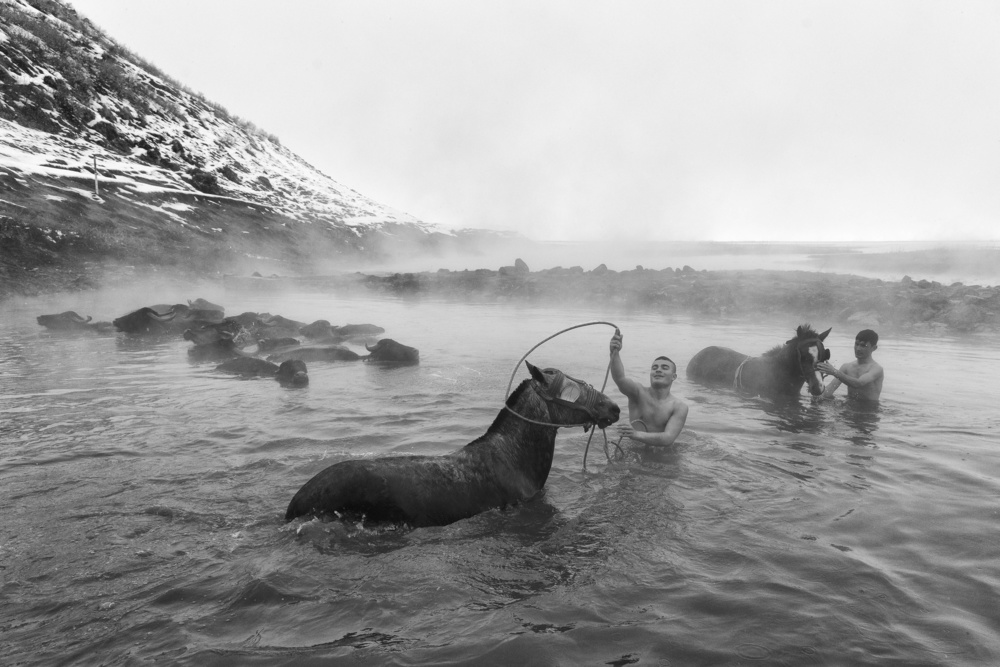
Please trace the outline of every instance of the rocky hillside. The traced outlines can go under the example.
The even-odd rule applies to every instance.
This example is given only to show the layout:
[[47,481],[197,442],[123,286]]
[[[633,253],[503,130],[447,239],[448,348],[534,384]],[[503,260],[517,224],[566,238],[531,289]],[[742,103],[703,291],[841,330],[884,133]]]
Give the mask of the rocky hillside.
[[479,241],[476,232],[447,232],[370,199],[331,179],[282,146],[278,139],[181,85],[122,47],[70,7],[53,0],[0,0],[0,246],[3,277],[14,281],[21,273],[109,257],[122,263],[227,268],[249,259],[257,266],[270,260],[286,273],[322,258],[327,269],[340,258],[381,255],[399,250],[450,248]]

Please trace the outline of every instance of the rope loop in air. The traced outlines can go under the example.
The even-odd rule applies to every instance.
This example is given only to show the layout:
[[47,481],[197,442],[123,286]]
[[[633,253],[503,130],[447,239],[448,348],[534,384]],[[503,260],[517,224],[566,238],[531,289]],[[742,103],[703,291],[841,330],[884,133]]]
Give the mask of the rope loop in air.
[[[618,327],[613,323],[605,321],[590,321],[571,326],[554,333],[541,341],[528,350],[515,365],[510,378],[503,401],[505,409],[527,422],[548,426],[587,426],[587,424],[576,424],[564,425],[541,422],[532,420],[517,413],[507,405],[514,379],[520,366],[532,352],[545,343],[562,334],[579,328],[596,325],[605,325],[613,327],[615,331],[619,331]],[[591,441],[594,433],[598,429],[595,423],[590,432],[584,454],[583,468],[586,472],[586,461]],[[611,364],[609,360],[601,390],[603,395],[609,377]],[[608,441],[605,429],[601,429],[604,434],[605,443],[604,449],[609,462],[612,458],[608,453]],[[617,443],[616,448],[621,451]]]

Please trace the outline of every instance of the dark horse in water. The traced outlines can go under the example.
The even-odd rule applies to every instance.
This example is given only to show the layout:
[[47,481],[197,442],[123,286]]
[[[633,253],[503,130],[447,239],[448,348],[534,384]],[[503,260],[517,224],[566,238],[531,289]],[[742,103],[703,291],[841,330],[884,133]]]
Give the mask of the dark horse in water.
[[415,527],[448,524],[493,508],[501,508],[531,499],[543,488],[550,470],[558,427],[570,425],[605,428],[619,419],[620,408],[600,391],[553,368],[541,370],[525,362],[532,376],[517,387],[485,434],[455,452],[442,456],[403,456],[338,462],[318,473],[297,492],[287,508],[286,521],[308,514],[362,516],[371,521],[403,522]]
[[713,346],[703,349],[692,358],[687,367],[687,378],[705,384],[724,384],[747,393],[774,397],[799,395],[803,384],[808,383],[810,393],[815,396],[823,392],[823,384],[815,367],[816,363],[828,360],[830,355],[823,342],[832,329],[817,334],[808,324],[797,327],[795,337],[757,357],[746,355],[728,348]]

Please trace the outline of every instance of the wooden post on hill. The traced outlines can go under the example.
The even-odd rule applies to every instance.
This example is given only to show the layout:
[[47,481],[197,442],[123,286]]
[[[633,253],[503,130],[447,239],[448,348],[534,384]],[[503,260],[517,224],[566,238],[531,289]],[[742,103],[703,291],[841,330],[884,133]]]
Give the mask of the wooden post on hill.
[[99,199],[98,173],[97,168],[97,156],[95,155],[93,156],[94,166],[94,179],[95,189],[94,198]]

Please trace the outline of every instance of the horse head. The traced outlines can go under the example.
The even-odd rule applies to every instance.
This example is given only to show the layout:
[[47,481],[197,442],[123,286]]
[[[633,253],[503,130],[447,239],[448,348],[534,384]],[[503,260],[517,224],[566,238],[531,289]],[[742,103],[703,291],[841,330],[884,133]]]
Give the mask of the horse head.
[[831,352],[825,348],[824,341],[832,329],[828,329],[821,333],[817,333],[808,325],[800,325],[796,331],[796,337],[786,342],[786,346],[793,349],[795,362],[800,373],[808,385],[810,394],[818,397],[825,389],[816,367],[817,363],[829,360]]
[[594,424],[603,429],[617,421],[620,415],[620,408],[608,397],[595,389],[589,384],[573,378],[554,368],[540,369],[525,361],[532,378],[532,388],[547,403],[549,417],[554,425],[579,425],[583,422],[585,430]]

